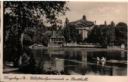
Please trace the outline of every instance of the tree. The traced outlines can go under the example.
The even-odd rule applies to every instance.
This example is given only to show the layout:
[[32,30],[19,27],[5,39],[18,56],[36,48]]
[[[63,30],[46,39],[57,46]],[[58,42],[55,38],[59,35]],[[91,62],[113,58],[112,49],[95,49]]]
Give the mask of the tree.
[[88,43],[99,43],[99,40],[100,36],[99,38],[100,34],[100,29],[98,25],[95,25],[93,29],[89,32],[87,40]]
[[[39,27],[43,28],[42,29],[42,32],[45,32],[45,25],[44,23],[45,21],[51,25],[51,26],[55,24],[57,19],[61,14],[64,15],[66,10],[68,10],[69,9],[65,6],[66,2],[58,1],[50,2],[52,1],[29,1],[25,2],[21,1],[5,1],[4,4],[4,47],[6,51],[7,52],[4,54],[8,55],[5,57],[9,57],[11,52],[11,54],[16,53],[16,55],[20,55],[23,53],[21,53],[22,51],[20,43],[21,34],[24,33],[25,29],[30,29],[28,28],[37,29]],[[15,58],[12,58],[12,60],[15,60]],[[13,50],[13,51],[11,50],[12,48]],[[10,57],[15,57],[13,56],[12,56]]]
[[99,44],[103,47],[107,47],[107,44],[108,46],[112,35],[113,30],[112,29],[114,28],[110,28],[108,24],[108,26],[106,25],[95,25],[91,32],[90,32],[87,40],[89,41],[87,42],[96,43],[101,43]]
[[123,22],[119,22],[116,26],[116,30],[115,28],[116,34],[116,41],[117,45],[124,44],[126,45],[127,43],[127,24]]
[[115,33],[115,23],[112,21],[110,25],[108,25],[107,29],[108,27],[107,31],[108,43],[109,46],[113,46],[115,43],[115,36],[116,38]]
[[65,41],[68,42],[80,42],[81,38],[79,33],[75,26],[73,25],[68,24],[63,30],[63,34],[65,38]]
[[103,47],[107,47],[109,44],[109,46],[118,45],[125,44],[126,46],[127,42],[127,24],[122,22],[119,22],[116,26],[115,23],[112,21],[110,25],[99,25],[98,27],[96,24],[89,34],[88,38],[88,42],[95,43],[101,43],[99,44]]

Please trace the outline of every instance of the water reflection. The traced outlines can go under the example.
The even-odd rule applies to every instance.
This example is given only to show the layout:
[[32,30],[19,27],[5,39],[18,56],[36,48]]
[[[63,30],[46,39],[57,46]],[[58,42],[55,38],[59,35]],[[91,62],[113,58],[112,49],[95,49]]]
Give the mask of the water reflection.
[[[123,51],[122,52],[120,51],[89,51],[85,49],[77,49],[73,48],[65,49],[60,48],[62,49],[56,48],[58,49],[53,49],[33,50],[34,57],[36,62],[36,67],[38,68],[37,73],[45,74],[49,74],[62,75],[60,74],[69,75],[102,75],[126,75],[127,67],[126,68],[127,53]],[[97,61],[96,60],[97,57],[102,58],[100,57],[105,57],[106,59],[106,64],[105,66],[99,65],[96,64]]]

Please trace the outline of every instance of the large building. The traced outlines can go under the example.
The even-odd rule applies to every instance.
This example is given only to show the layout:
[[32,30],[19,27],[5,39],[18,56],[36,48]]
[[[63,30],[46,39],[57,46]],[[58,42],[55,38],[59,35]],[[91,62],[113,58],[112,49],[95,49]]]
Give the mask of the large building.
[[81,34],[82,40],[84,40],[88,38],[88,32],[91,31],[92,27],[93,29],[94,24],[95,23],[87,20],[85,14],[82,18],[82,19],[76,21],[70,22],[69,22],[68,18],[66,18],[65,25],[66,26],[70,25],[71,26],[72,26],[79,31],[80,36]]

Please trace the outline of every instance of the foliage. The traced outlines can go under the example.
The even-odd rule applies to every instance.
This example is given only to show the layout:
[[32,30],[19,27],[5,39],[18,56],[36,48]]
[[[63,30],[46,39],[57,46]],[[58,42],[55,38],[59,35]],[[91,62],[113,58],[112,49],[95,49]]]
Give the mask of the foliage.
[[117,45],[124,44],[126,45],[127,43],[127,24],[122,22],[119,22],[116,26],[116,31],[115,29],[116,33],[116,42],[119,44]]
[[127,24],[122,22],[119,22],[116,26],[113,21],[110,25],[95,25],[91,32],[89,34],[88,38],[88,42],[93,43],[100,43],[102,47],[107,47],[109,44],[109,46],[118,45],[125,44],[126,46],[127,40]]
[[[53,25],[55,22],[56,24],[57,16],[59,16],[61,14],[65,14],[65,12],[68,8],[65,6],[65,2],[52,2],[45,1],[41,2],[4,2],[4,17],[5,21],[4,19],[5,30],[10,30],[14,31],[15,35],[16,33],[20,35],[24,30],[25,28],[30,27],[34,28],[35,26],[35,28],[42,27],[43,29],[44,25],[44,22],[45,20],[44,20],[46,18],[47,23],[48,22]],[[13,27],[16,31],[16,32],[12,29]],[[43,20],[42,18],[43,18],[44,18]]]
[[71,25],[67,25],[63,30],[63,34],[65,38],[65,41],[68,42],[80,42],[81,39],[78,31],[75,27],[76,26]]
[[[21,51],[22,51],[20,43],[21,34],[25,32],[26,29],[33,29],[34,31],[34,35],[38,35],[37,37],[41,39],[41,37],[46,31],[47,30],[45,24],[46,23],[50,24],[51,26],[55,24],[58,19],[58,16],[63,15],[64,15],[66,10],[68,10],[69,9],[65,6],[66,2],[58,1],[53,1],[55,2],[49,1],[17,1],[5,1],[4,4],[4,44],[4,48],[9,51],[11,51],[10,48],[10,46],[13,50],[14,48],[14,52],[19,52],[18,55],[22,54]],[[26,34],[29,35],[29,33],[27,30]],[[38,40],[33,40],[33,42],[36,42]],[[28,36],[32,39],[34,37]],[[11,53],[6,53],[9,54]],[[12,53],[13,55],[13,52]]]

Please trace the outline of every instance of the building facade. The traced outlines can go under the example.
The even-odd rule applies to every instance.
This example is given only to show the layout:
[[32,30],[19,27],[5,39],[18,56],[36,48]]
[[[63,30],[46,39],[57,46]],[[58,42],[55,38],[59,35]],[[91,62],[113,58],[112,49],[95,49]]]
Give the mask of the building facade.
[[78,31],[82,38],[82,41],[88,38],[88,36],[89,30],[90,32],[94,25],[94,22],[90,21],[87,20],[85,15],[83,15],[82,19],[76,21],[70,22],[69,21],[67,17],[65,21],[65,26],[69,26],[68,25],[73,27],[78,30]]
[[48,46],[49,47],[62,47],[65,40],[63,35],[60,33],[62,31],[53,31],[52,34],[51,38],[50,36],[50,40]]

